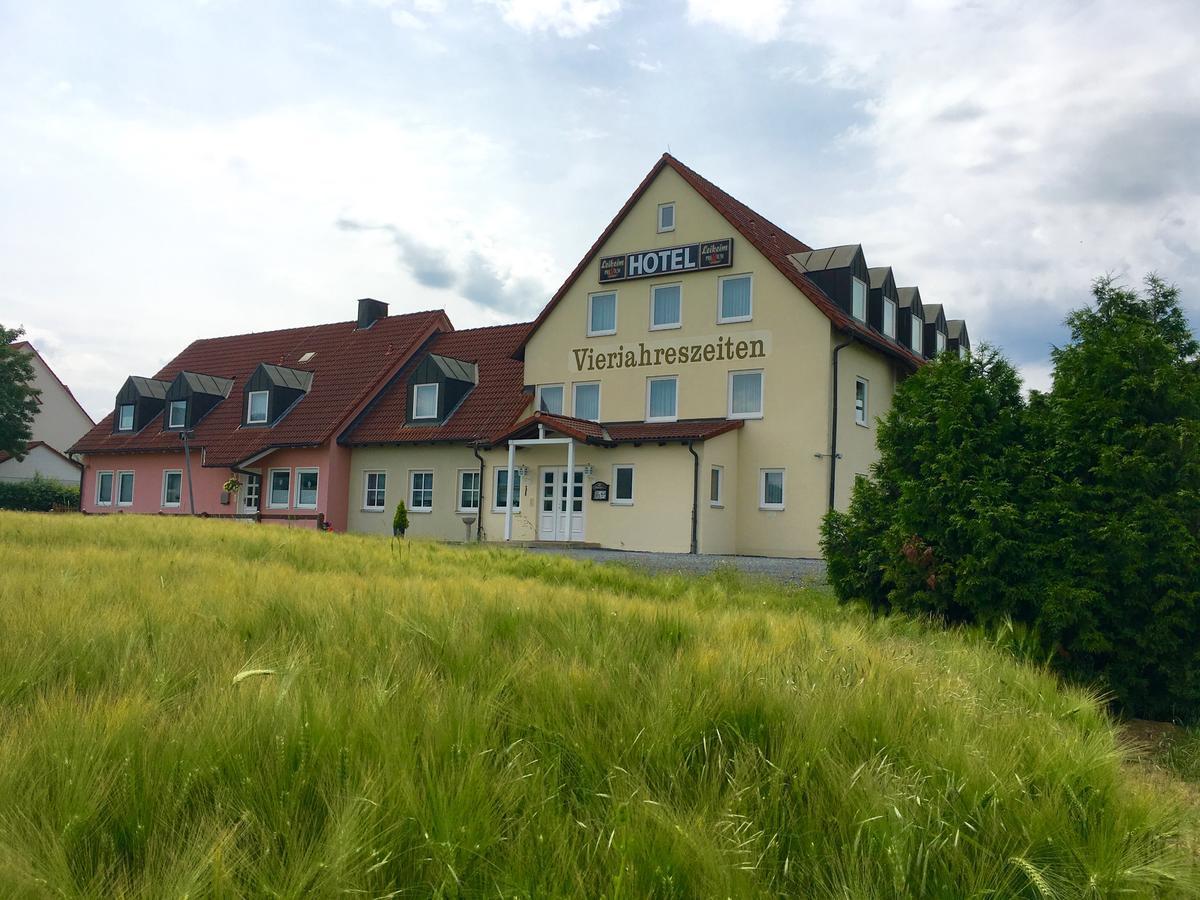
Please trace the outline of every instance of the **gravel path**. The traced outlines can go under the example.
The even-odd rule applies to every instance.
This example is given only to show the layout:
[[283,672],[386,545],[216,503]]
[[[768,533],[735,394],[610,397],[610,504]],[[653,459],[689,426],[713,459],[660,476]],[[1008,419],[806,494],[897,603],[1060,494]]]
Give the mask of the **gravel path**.
[[533,553],[552,553],[600,563],[619,563],[652,572],[687,573],[705,574],[722,565],[730,565],[749,575],[767,578],[787,584],[805,584],[824,583],[826,576],[825,561],[818,559],[789,559],[728,555],[697,555],[674,553],[659,553],[594,549],[536,547],[527,550]]

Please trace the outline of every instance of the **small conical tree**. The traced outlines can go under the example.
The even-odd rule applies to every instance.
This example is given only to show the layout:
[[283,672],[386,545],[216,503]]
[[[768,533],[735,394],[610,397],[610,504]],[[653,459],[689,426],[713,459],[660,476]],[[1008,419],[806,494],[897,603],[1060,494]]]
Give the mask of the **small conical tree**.
[[394,536],[404,537],[409,525],[409,518],[407,509],[403,500],[398,503],[394,513],[393,524],[393,532]]

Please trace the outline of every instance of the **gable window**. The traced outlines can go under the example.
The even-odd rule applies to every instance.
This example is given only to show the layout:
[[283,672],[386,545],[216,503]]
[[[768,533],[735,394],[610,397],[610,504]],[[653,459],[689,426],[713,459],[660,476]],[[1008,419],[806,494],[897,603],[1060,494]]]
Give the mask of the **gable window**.
[[630,465],[613,465],[613,495],[612,504],[617,505],[632,505],[634,496],[634,467]]
[[437,419],[438,393],[438,383],[414,385],[413,394],[413,419]]
[[669,232],[675,230],[675,202],[659,204],[657,208],[657,229],[658,233]]
[[296,468],[296,490],[295,507],[299,509],[313,509],[317,507],[319,474],[319,470],[314,468]]
[[761,418],[763,414],[763,374],[761,370],[756,371],[734,372],[729,373],[729,418],[741,419],[752,418]]
[[946,335],[940,331],[936,331],[936,350],[938,354],[942,353],[945,349],[946,345]]
[[587,334],[590,336],[615,334],[617,327],[617,295],[614,291],[589,295],[588,302],[588,325]]
[[867,314],[867,300],[868,292],[866,283],[859,278],[852,278],[852,313],[853,317],[861,321],[865,321]]
[[181,504],[182,472],[178,470],[164,470],[163,475],[162,507],[179,507]]
[[96,506],[108,506],[112,505],[114,476],[113,471],[97,472],[96,491]]
[[867,426],[868,422],[868,383],[865,379],[857,378],[855,384],[855,420],[858,425]]
[[536,393],[536,407],[538,411],[559,415],[563,414],[563,407],[564,389],[562,384],[555,385],[538,385]]
[[479,509],[480,495],[480,474],[478,470],[459,470],[458,501],[457,512],[474,512]]
[[173,429],[183,429],[186,423],[187,400],[175,400],[168,402],[168,420],[167,427]]
[[578,418],[594,421],[600,421],[600,382],[587,382],[573,384],[573,415]]
[[760,474],[760,497],[759,508],[765,510],[781,510],[785,508],[784,495],[785,469],[761,469]]
[[727,276],[719,279],[719,300],[718,323],[749,321],[752,317],[752,277],[748,273],[743,275]]
[[134,474],[131,470],[117,473],[117,506],[128,506],[132,505],[134,496]]
[[431,512],[433,497],[433,471],[412,471],[410,475],[410,511],[419,512]]
[[883,310],[882,321],[884,333],[889,337],[894,338],[896,333],[896,305],[895,300],[885,297],[883,299]]
[[364,478],[364,509],[374,511],[381,511],[385,508],[386,486],[386,472],[366,472]]
[[269,391],[253,391],[248,394],[247,424],[262,424],[268,421]]
[[135,408],[133,404],[123,404],[118,407],[118,423],[117,427],[119,431],[132,431],[134,426],[134,412]]
[[[509,499],[508,482],[508,470],[504,466],[495,469],[495,486],[493,511],[503,511],[507,508]],[[518,469],[514,469],[513,510],[519,510],[521,505],[521,474]]]
[[673,421],[677,419],[677,376],[667,376],[665,377],[651,378],[647,379],[647,421]]
[[291,478],[290,469],[274,469],[269,471],[269,485],[268,508],[287,508],[289,503]]
[[681,327],[681,284],[653,286],[651,290],[651,318],[650,329],[654,330]]
[[918,354],[922,352],[923,327],[923,320],[915,313],[911,315],[911,345],[913,350]]
[[712,466],[710,473],[710,507],[719,508],[723,507],[723,466]]

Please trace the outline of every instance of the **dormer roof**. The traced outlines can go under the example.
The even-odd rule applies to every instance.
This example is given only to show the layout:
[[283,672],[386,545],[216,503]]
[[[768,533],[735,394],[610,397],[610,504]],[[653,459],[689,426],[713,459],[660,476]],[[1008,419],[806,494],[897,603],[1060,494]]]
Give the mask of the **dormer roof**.
[[873,267],[868,269],[869,279],[869,285],[872,290],[881,290],[887,296],[892,297],[896,297],[896,286],[893,272],[891,267]]
[[228,397],[234,383],[233,378],[227,378],[189,371],[182,371],[177,374],[167,392],[174,395],[186,393],[192,393],[223,398]]
[[863,253],[861,245],[853,244],[817,249],[789,255],[788,259],[802,272],[806,273],[848,268],[853,266],[857,257],[861,257]]
[[171,387],[171,381],[154,379],[138,376],[129,376],[118,395],[123,398],[128,397],[130,401],[136,398],[144,398],[161,400],[165,399],[167,390]]
[[[940,318],[943,327],[946,323],[942,304],[928,303],[924,305],[926,323],[936,327]],[[945,332],[945,327],[936,329]]]
[[272,386],[282,388],[307,392],[311,387],[313,376],[311,371],[301,370],[262,362],[256,371]]
[[910,308],[914,306],[919,311],[923,310],[923,305],[920,296],[919,288],[915,286],[908,287],[899,287],[897,290],[899,308],[905,309]]

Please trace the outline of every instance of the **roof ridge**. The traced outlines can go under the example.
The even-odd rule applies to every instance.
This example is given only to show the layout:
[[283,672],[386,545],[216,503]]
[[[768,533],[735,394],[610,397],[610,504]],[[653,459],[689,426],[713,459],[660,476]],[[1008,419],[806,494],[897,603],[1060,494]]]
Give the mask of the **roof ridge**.
[[[259,337],[266,335],[284,334],[290,332],[302,332],[351,324],[357,325],[357,319],[349,319],[332,322],[293,326],[285,328],[221,335],[194,339],[188,347],[198,344],[214,341],[222,341],[236,338]],[[391,314],[378,320],[394,319],[441,314],[446,315],[445,308],[431,308],[431,309]]]

